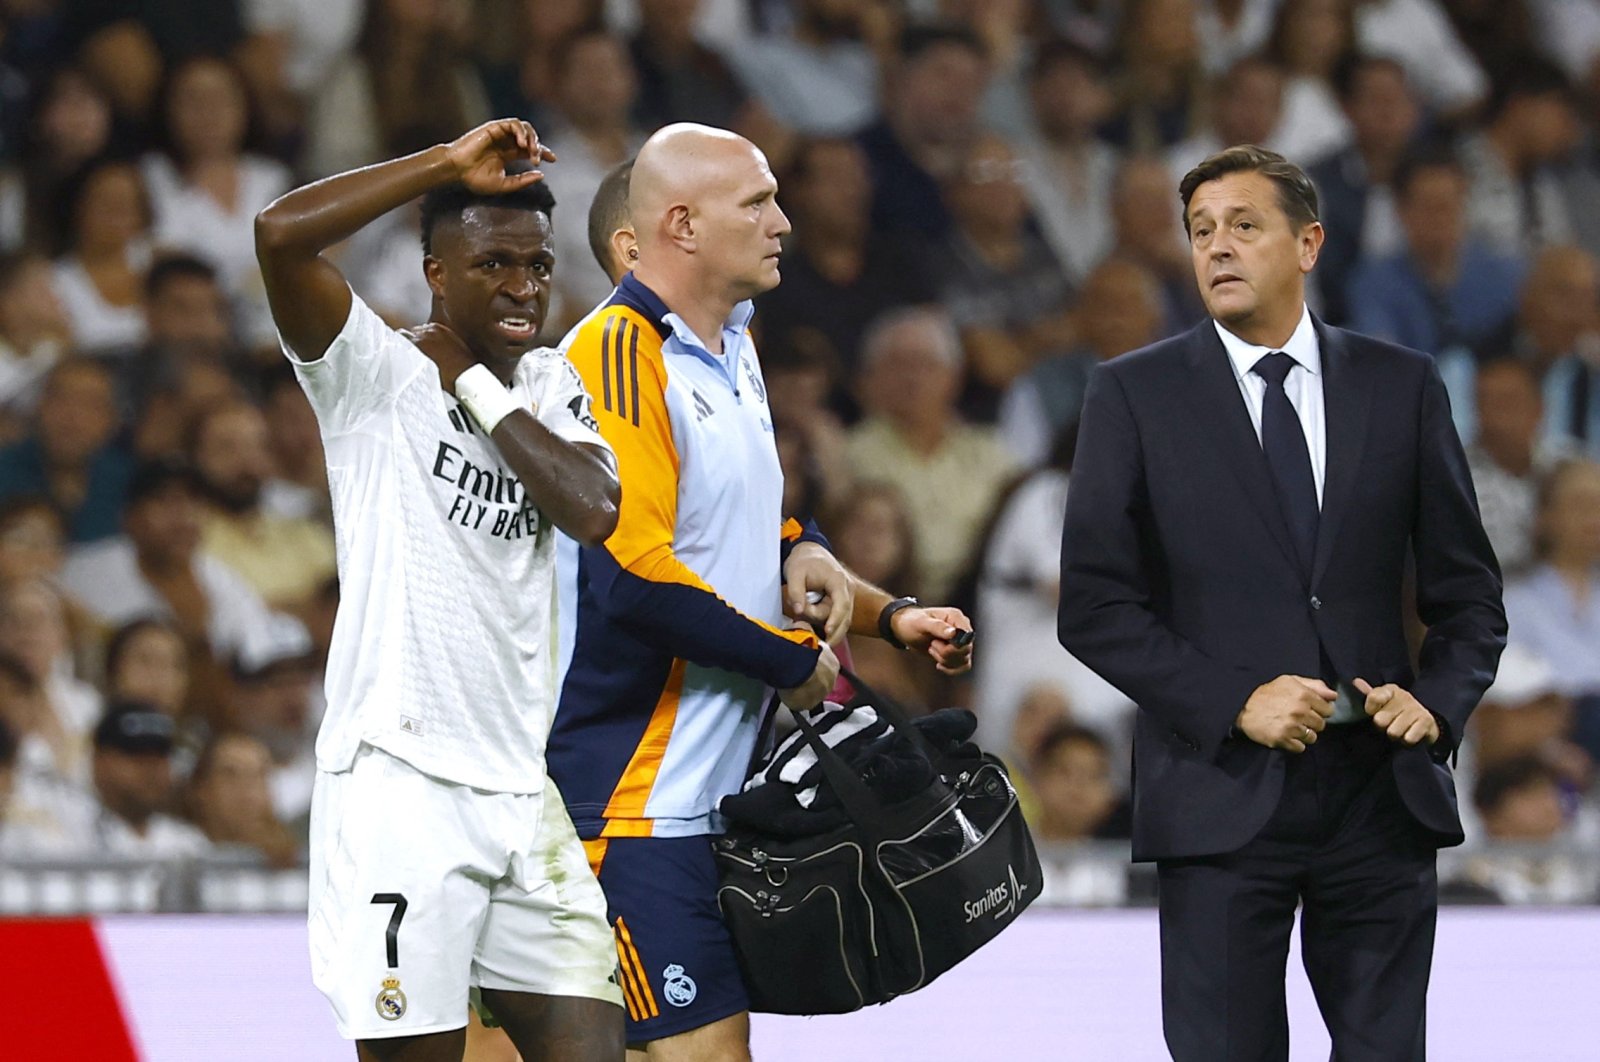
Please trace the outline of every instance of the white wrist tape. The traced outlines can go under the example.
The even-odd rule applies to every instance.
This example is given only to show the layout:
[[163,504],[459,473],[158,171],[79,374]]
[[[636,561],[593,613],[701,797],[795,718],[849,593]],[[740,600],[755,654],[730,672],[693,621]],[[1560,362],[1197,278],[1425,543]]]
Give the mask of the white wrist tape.
[[521,407],[512,394],[487,366],[480,363],[472,366],[457,377],[455,383],[456,396],[486,434],[492,434],[496,426],[507,416]]

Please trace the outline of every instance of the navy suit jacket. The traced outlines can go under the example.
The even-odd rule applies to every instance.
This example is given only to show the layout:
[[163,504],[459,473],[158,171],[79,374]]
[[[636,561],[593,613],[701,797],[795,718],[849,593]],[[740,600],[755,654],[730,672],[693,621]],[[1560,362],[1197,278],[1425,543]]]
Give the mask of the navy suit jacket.
[[[1098,366],[1088,386],[1064,527],[1058,635],[1065,647],[1138,704],[1134,751],[1134,859],[1169,859],[1231,852],[1253,839],[1277,807],[1288,755],[1229,732],[1253,689],[1283,674],[1320,676],[1324,652],[1341,679],[1400,684],[1443,721],[1439,745],[1396,748],[1392,761],[1400,794],[1410,812],[1446,846],[1463,839],[1448,757],[1495,671],[1506,633],[1499,568],[1481,525],[1470,476],[1439,374],[1428,355],[1315,322],[1323,362],[1327,467],[1314,567],[1308,583],[1296,558],[1265,458],[1221,340],[1209,318],[1190,331]],[[1402,605],[1408,554],[1414,558],[1416,603],[1427,631],[1414,669],[1405,635]]]

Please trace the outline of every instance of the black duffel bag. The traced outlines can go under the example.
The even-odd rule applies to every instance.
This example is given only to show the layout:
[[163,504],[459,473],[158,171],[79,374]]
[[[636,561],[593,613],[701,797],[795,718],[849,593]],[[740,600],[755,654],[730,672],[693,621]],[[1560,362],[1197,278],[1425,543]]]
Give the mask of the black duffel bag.
[[867,689],[855,675],[845,674],[858,693],[932,769],[932,784],[909,798],[885,804],[841,755],[827,745],[801,712],[792,713],[848,817],[848,824],[815,837],[782,837],[736,825],[713,846],[721,878],[718,896],[755,1012],[810,1015],[848,1012],[920,989],[998,935],[1040,893],[1042,870],[1007,772],[999,760],[968,745],[965,752],[942,752],[927,741],[898,704]]

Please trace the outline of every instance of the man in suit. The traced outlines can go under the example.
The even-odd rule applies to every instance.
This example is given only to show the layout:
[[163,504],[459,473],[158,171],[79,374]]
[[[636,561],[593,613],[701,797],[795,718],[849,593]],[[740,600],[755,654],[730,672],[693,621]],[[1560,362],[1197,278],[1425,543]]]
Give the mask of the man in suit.
[[[1499,571],[1483,529],[1443,384],[1429,356],[1324,325],[1306,310],[1303,288],[1323,242],[1315,191],[1301,168],[1257,147],[1234,147],[1207,158],[1180,183],[1196,278],[1211,318],[1186,333],[1101,364],[1090,379],[1064,531],[1059,630],[1063,645],[1137,703],[1133,858],[1158,863],[1165,1040],[1178,1062],[1265,1062],[1289,1055],[1283,978],[1296,905],[1303,905],[1302,954],[1339,1062],[1421,1060],[1437,898],[1435,849],[1463,840],[1449,760],[1496,665],[1506,632]],[[1414,561],[1416,606],[1428,629],[1415,667],[1409,662],[1401,602],[1408,558]]]

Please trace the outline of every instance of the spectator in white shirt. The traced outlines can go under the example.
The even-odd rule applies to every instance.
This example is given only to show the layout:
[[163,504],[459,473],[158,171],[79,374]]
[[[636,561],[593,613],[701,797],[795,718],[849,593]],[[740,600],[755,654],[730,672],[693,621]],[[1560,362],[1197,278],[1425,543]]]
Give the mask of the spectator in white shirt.
[[54,282],[57,296],[69,316],[74,346],[81,352],[125,353],[141,344],[147,335],[142,303],[144,274],[149,262],[151,213],[147,191],[138,168],[130,162],[102,158],[86,164],[62,189],[63,232],[66,244],[65,254],[56,261]]
[[233,696],[221,720],[222,729],[237,730],[260,741],[270,753],[269,784],[273,809],[280,820],[298,826],[303,836],[310,809],[312,785],[315,777],[314,741],[320,718],[313,714],[313,687],[318,673],[309,634],[245,652],[235,660]]
[[887,50],[893,25],[882,5],[841,0],[798,0],[793,32],[755,36],[728,54],[746,88],[783,125],[799,133],[813,135],[847,135],[868,126],[877,116],[878,64],[874,49]]
[[1463,43],[1436,0],[1354,0],[1358,48],[1365,54],[1393,57],[1400,62],[1429,108],[1447,119],[1459,117],[1483,100],[1488,90],[1488,79],[1477,61]]
[[71,332],[66,313],[55,293],[50,264],[41,256],[25,254],[0,254],[0,441],[14,441],[24,435],[41,391],[45,375],[64,353]]
[[65,606],[60,593],[42,578],[20,580],[0,588],[0,650],[19,660],[42,689],[50,712],[59,720],[69,744],[56,768],[65,777],[82,780],[85,775],[76,752],[87,745],[87,736],[101,713],[101,698],[93,687],[75,676]]
[[1078,285],[1111,249],[1112,229],[1110,220],[1112,189],[1119,160],[1118,151],[1097,136],[1098,128],[1111,112],[1114,99],[1103,63],[1091,52],[1073,43],[1058,40],[1039,47],[1028,76],[1033,119],[1037,135],[1019,145],[1024,164],[1023,180],[1042,233],[1074,286]]
[[1481,364],[1476,373],[1477,436],[1466,452],[1485,528],[1505,576],[1520,575],[1534,561],[1534,532],[1539,484],[1562,460],[1573,455],[1572,449],[1540,439],[1540,428],[1545,411],[1536,368],[1524,360],[1502,356]]
[[1498,79],[1485,110],[1483,130],[1465,140],[1460,153],[1471,184],[1467,218],[1474,233],[1503,253],[1531,256],[1543,248],[1571,242],[1573,227],[1565,191],[1554,166],[1576,148],[1581,130],[1580,118],[1570,86],[1559,69],[1540,57],[1522,57]]
[[145,156],[142,168],[152,207],[154,237],[159,246],[189,251],[214,265],[234,305],[242,333],[251,344],[272,345],[275,336],[254,251],[253,219],[256,213],[291,187],[291,174],[283,164],[246,150],[251,121],[249,94],[245,80],[235,66],[220,58],[194,57],[172,68],[162,93],[160,117],[165,150]]
[[189,646],[194,696],[200,706],[217,708],[226,700],[226,665],[241,654],[304,638],[303,627],[294,619],[271,611],[242,578],[217,559],[199,550],[201,514],[197,480],[187,463],[163,459],[146,464],[135,475],[124,516],[126,535],[85,548],[68,561],[62,580],[74,597],[109,627],[149,615],[171,618]]
[[224,732],[213,737],[200,754],[187,790],[187,802],[192,818],[214,845],[248,854],[278,867],[293,866],[301,847],[275,813],[269,783],[271,757],[264,743],[242,732]]
[[540,126],[541,136],[559,147],[559,159],[545,168],[546,179],[558,203],[560,221],[553,226],[557,267],[553,282],[550,336],[559,334],[608,297],[615,285],[593,260],[584,223],[602,180],[612,168],[632,157],[646,136],[629,118],[637,96],[638,76],[625,41],[599,27],[572,35],[561,49],[555,79],[555,105],[551,119]]
[[1354,134],[1333,85],[1334,70],[1354,46],[1354,25],[1349,0],[1298,0],[1280,7],[1268,54],[1283,66],[1287,76],[1281,116],[1276,136],[1277,150],[1306,168],[1351,144]]
[[173,802],[174,782],[171,759],[174,746],[174,722],[152,706],[131,701],[110,705],[94,734],[93,780],[100,807],[84,840],[93,853],[132,859],[179,859],[200,855],[210,847],[201,831],[163,812]]
[[1189,170],[1211,155],[1233,145],[1254,144],[1280,151],[1276,134],[1281,124],[1285,94],[1286,72],[1277,62],[1262,56],[1249,56],[1238,61],[1215,80],[1213,87],[1213,116],[1209,126],[1174,146],[1168,155],[1173,187],[1177,187]]

